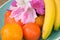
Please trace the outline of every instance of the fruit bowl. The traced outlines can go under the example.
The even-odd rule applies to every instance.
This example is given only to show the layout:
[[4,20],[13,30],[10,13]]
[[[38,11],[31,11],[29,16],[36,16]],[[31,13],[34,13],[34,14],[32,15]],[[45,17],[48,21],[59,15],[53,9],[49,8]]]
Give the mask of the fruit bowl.
[[[8,9],[11,3],[11,1],[7,3],[2,7],[0,9],[0,30],[4,24],[4,12],[5,14],[7,7]],[[51,34],[50,35],[47,40],[60,40],[60,30],[56,32],[56,31],[53,30]],[[42,38],[39,39],[42,40]]]

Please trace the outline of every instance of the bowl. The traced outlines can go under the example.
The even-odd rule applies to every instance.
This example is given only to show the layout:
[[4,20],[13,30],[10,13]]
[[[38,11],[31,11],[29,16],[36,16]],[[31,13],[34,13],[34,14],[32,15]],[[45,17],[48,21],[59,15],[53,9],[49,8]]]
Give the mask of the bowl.
[[[0,31],[3,26],[4,24],[4,14],[7,10],[9,7],[11,3],[11,0],[10,1],[6,3],[3,7],[0,8]],[[48,40],[60,40],[60,30],[57,31],[57,32],[53,30],[52,31],[50,35],[47,39]],[[39,39],[42,40],[42,38]]]

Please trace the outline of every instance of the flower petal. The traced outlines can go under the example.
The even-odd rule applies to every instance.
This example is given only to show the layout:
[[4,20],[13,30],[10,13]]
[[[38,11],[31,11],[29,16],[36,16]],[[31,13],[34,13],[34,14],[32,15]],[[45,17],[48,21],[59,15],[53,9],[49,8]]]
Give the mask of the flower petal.
[[16,3],[18,3],[14,0],[13,0],[11,4],[11,5],[16,7],[17,6]]
[[23,15],[23,16],[22,20],[21,20],[23,24],[25,24],[31,22],[35,22],[35,18],[37,17],[35,10],[32,8],[28,8],[28,9]]
[[36,12],[41,15],[44,14],[44,1],[42,0],[33,0],[29,3],[31,3],[31,5],[35,10],[36,8]]

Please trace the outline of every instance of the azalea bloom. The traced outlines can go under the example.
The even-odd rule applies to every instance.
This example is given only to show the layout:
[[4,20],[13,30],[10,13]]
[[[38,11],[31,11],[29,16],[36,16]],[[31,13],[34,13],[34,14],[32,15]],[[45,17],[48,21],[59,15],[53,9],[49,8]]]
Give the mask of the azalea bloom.
[[[12,12],[10,16],[10,18],[14,18],[17,23],[19,21],[20,19],[23,24],[25,24],[31,22],[35,22],[35,18],[37,17],[35,10],[31,7],[29,0],[24,1],[26,0],[16,0],[17,4],[16,2],[12,7],[12,5],[10,6],[10,10],[12,10]],[[16,5],[18,6],[13,6],[15,5]]]
[[31,3],[31,5],[36,11],[38,14],[43,15],[45,10],[44,7],[45,7],[44,4],[44,0],[33,0],[29,2]]
[[42,0],[13,0],[13,1],[10,7],[10,10],[12,10],[10,17],[15,19],[15,20],[17,23],[20,19],[22,23],[25,24],[31,22],[35,22],[35,18],[37,17],[36,12],[41,15],[43,15],[45,10],[44,9],[44,1]]

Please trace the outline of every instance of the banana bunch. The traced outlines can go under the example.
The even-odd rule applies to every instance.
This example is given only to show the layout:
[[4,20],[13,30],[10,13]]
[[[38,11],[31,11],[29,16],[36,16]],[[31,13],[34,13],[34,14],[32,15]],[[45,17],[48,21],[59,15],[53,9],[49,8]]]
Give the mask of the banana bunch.
[[45,17],[43,26],[42,31],[42,39],[47,39],[51,33],[51,32],[53,28],[53,24],[54,26],[54,30],[56,30],[57,31],[60,27],[60,0],[44,0],[45,6]]

